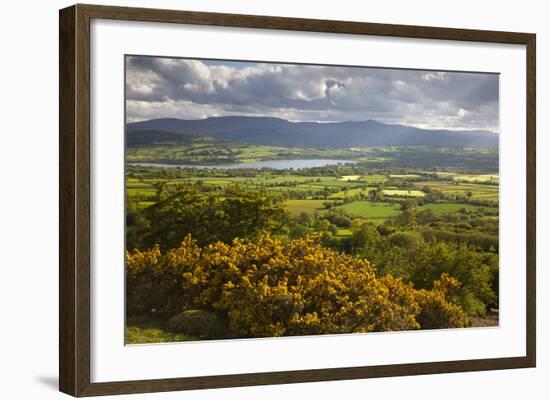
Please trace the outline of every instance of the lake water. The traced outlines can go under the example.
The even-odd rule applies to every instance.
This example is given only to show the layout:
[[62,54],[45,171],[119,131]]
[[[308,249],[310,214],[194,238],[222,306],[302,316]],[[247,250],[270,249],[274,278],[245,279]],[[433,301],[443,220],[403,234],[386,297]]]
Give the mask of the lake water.
[[263,161],[222,165],[200,165],[178,164],[154,163],[143,163],[139,162],[133,163],[127,163],[130,165],[148,167],[173,168],[187,168],[210,169],[220,169],[224,170],[239,169],[256,169],[269,168],[278,170],[289,169],[298,169],[318,167],[322,167],[331,165],[346,164],[355,164],[356,162],[349,160],[321,159],[297,159],[293,160],[283,160]]

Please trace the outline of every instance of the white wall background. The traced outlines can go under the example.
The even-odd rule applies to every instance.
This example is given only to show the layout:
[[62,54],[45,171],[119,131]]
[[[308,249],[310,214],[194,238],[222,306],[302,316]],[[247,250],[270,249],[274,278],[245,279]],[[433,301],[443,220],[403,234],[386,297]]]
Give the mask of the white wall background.
[[[0,175],[2,192],[0,198],[0,383],[0,398],[8,400],[54,400],[68,398],[57,392],[57,328],[58,275],[57,265],[58,117],[58,9],[72,4],[63,0],[27,1],[3,3],[0,27]],[[550,221],[550,213],[542,206],[550,200],[546,174],[550,166],[550,159],[542,154],[550,145],[547,133],[550,119],[545,112],[550,106],[547,72],[550,68],[550,29],[545,2],[533,0],[507,2],[502,0],[441,2],[433,0],[368,2],[345,0],[321,2],[317,0],[272,0],[266,1],[242,0],[219,1],[211,0],[97,1],[104,4],[347,20],[532,32],[537,33],[538,61],[538,205],[538,368],[508,371],[469,373],[245,388],[111,397],[101,399],[172,400],[271,400],[300,399],[304,400],[363,399],[455,400],[476,399],[514,400],[522,399],[543,400],[549,399],[550,349],[545,342],[550,322],[546,311],[550,305],[550,296],[542,291],[548,275],[545,271],[550,255],[545,246],[547,237],[543,229]]]

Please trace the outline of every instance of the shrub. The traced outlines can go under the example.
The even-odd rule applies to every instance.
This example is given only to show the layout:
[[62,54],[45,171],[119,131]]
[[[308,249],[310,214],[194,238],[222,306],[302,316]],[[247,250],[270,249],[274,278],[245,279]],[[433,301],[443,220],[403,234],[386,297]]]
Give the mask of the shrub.
[[147,251],[134,250],[130,253],[126,252],[126,306],[128,314],[149,314],[153,313],[167,318],[189,307],[187,299],[182,292],[181,284],[183,271],[199,257],[198,249],[187,248],[187,261],[177,265],[168,265],[167,256],[162,254],[158,245]]
[[374,268],[366,259],[358,259],[325,247],[308,237],[283,242],[264,235],[256,241],[236,239],[230,244],[219,242],[201,248],[189,235],[178,248],[162,253],[157,247],[145,252],[136,250],[127,254],[127,266],[128,310],[137,311],[153,308],[167,316],[174,316],[170,326],[189,335],[212,338],[221,336],[217,331],[217,322],[224,321],[231,335],[243,337],[332,334],[358,332],[408,330],[423,327],[417,318],[422,311],[428,311],[429,299],[438,297],[439,304],[450,309],[435,320],[423,319],[431,326],[449,327],[460,323],[461,310],[446,299],[448,292],[439,289],[435,295],[428,291],[416,291],[413,286],[391,276],[376,277]]
[[213,313],[202,310],[186,310],[173,316],[169,321],[169,327],[177,333],[206,338],[219,338],[228,335],[227,330],[222,321],[215,315]]
[[423,329],[454,328],[467,327],[469,324],[469,320],[466,314],[460,307],[453,303],[449,302],[449,298],[454,298],[453,293],[456,294],[461,286],[459,282],[444,273],[441,278],[434,283],[434,288],[432,291],[422,290],[418,291],[417,299],[419,304],[420,310],[417,320]]

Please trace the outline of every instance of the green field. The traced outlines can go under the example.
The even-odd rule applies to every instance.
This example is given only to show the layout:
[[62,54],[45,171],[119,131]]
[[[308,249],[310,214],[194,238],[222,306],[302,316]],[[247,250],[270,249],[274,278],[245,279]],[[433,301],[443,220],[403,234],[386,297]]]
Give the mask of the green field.
[[361,195],[368,196],[368,193],[374,189],[372,188],[353,188],[351,189],[334,193],[329,196],[330,199],[343,199],[347,197]]
[[[499,190],[498,185],[482,183],[483,178],[496,176],[492,174],[472,174],[440,173],[448,174],[450,178],[459,177],[470,182],[427,180],[415,182],[416,189],[383,188],[383,183],[390,179],[401,178],[417,178],[420,174],[376,174],[331,176],[325,175],[313,176],[290,174],[281,174],[277,172],[259,173],[249,176],[230,176],[225,171],[210,171],[210,176],[202,177],[193,176],[187,177],[166,178],[158,176],[154,178],[144,177],[140,178],[128,177],[127,184],[127,197],[136,199],[141,209],[153,205],[157,190],[156,184],[163,182],[170,186],[190,184],[200,181],[205,187],[221,188],[238,183],[251,192],[265,187],[269,192],[280,194],[293,194],[285,202],[292,214],[297,215],[304,212],[311,214],[318,213],[322,214],[328,210],[324,205],[329,200],[336,201],[356,197],[356,201],[337,207],[351,216],[362,217],[366,219],[381,221],[399,213],[399,204],[377,202],[366,200],[374,189],[374,185],[382,186],[382,192],[385,196],[398,198],[417,197],[424,197],[425,193],[421,189],[426,187],[442,192],[447,197],[445,202],[421,206],[420,209],[430,208],[438,214],[455,212],[463,208],[469,211],[477,211],[479,206],[460,202],[453,202],[455,196],[467,196],[473,200],[498,201]],[[485,207],[486,212],[495,213],[499,209],[494,207]]]
[[135,188],[127,188],[127,195],[131,197],[134,196],[147,196],[147,197],[156,195],[156,191],[155,189]]
[[420,178],[421,176],[417,174],[391,174],[390,177],[393,178],[406,178],[404,179],[411,178]]
[[322,200],[289,200],[285,203],[289,209],[293,214],[297,215],[304,212],[306,213],[313,214],[316,212],[321,212],[326,209],[322,205],[328,201]]
[[498,212],[498,208],[494,207],[484,207],[463,203],[436,203],[434,204],[429,204],[419,207],[420,210],[426,209],[430,209],[436,214],[453,213],[458,211],[464,209],[469,212],[479,211],[477,210],[481,209],[487,212],[494,213]]
[[499,180],[499,174],[498,173],[494,174],[488,174],[466,175],[456,175],[452,177],[456,181],[463,181],[477,183],[487,183],[498,184]]
[[356,160],[376,158],[371,156],[373,151],[369,148],[362,148],[356,152],[348,149],[306,148],[267,146],[231,142],[208,136],[194,136],[188,143],[170,144],[151,146],[131,146],[127,148],[126,158],[127,162],[156,162],[180,164],[220,164],[243,163],[272,160],[311,159],[352,159]]
[[341,209],[351,216],[357,217],[361,217],[367,220],[384,220],[400,213],[400,208],[399,204],[379,202],[363,201],[355,201],[338,208]]
[[338,179],[341,181],[356,181],[360,180],[362,176],[360,175],[345,175]]
[[416,187],[420,189],[426,186],[430,188],[441,192],[447,195],[462,195],[464,196],[470,194],[472,199],[488,200],[497,202],[499,199],[499,186],[495,185],[475,183],[462,183],[457,182],[453,183],[442,181],[422,181],[415,183]]
[[362,176],[361,181],[368,184],[381,184],[385,183],[388,179],[385,175],[377,174],[368,174],[370,175],[366,175]]
[[[349,181],[343,180],[337,176],[329,176],[325,175],[315,176],[288,174],[277,174],[277,172],[263,173],[257,173],[252,176],[229,176],[230,173],[222,171],[210,171],[210,176],[200,177],[194,176],[183,178],[144,177],[139,180],[132,176],[127,182],[127,196],[136,197],[142,200],[155,196],[157,189],[156,184],[164,183],[169,187],[200,182],[204,186],[210,188],[223,188],[233,184],[238,184],[250,191],[256,191],[263,187],[272,193],[281,194],[291,193],[290,198],[296,200],[305,200],[313,198],[326,197],[330,199],[343,199],[347,197],[358,196],[366,197],[375,188],[366,186],[383,182],[387,178],[382,175],[356,175],[360,179]],[[291,202],[299,204],[301,202]]]
[[408,190],[388,189],[384,189],[383,194],[387,196],[400,197],[421,197],[425,196],[424,192],[423,192],[419,190]]

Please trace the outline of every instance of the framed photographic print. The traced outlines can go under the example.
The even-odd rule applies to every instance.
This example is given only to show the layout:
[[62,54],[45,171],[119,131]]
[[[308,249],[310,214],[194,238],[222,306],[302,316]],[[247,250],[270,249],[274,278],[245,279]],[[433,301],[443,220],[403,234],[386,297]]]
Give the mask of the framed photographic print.
[[179,11],[76,5],[60,11],[60,391],[76,396],[132,393],[534,367],[536,358],[535,275],[535,34]]

